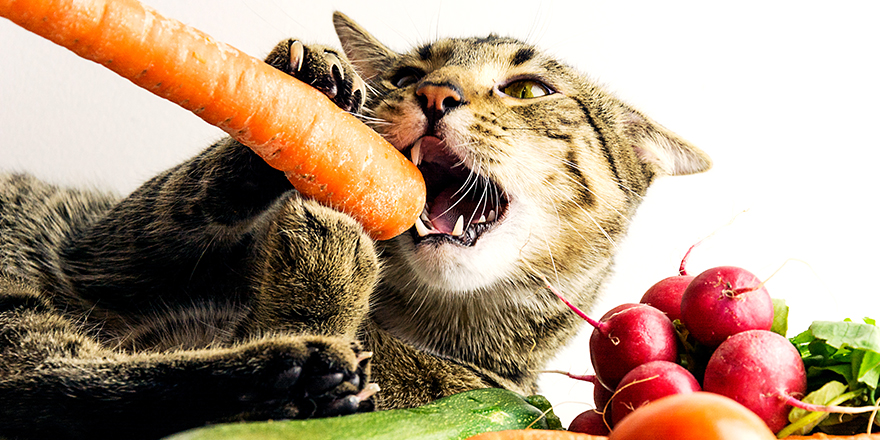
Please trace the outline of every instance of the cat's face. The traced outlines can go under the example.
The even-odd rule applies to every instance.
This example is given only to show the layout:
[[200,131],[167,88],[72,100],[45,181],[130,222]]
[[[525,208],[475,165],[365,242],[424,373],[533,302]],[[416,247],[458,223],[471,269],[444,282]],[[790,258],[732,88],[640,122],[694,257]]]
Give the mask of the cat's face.
[[588,271],[613,252],[614,242],[626,228],[631,213],[653,178],[659,174],[681,174],[706,170],[710,162],[703,153],[675,137],[586,80],[578,73],[523,42],[505,38],[444,39],[400,55],[388,49],[345,17],[337,14],[335,23],[347,55],[375,92],[366,105],[373,128],[418,165],[427,183],[427,207],[413,229],[387,244],[395,271],[408,284],[416,283],[451,292],[479,290],[536,270],[546,274]]

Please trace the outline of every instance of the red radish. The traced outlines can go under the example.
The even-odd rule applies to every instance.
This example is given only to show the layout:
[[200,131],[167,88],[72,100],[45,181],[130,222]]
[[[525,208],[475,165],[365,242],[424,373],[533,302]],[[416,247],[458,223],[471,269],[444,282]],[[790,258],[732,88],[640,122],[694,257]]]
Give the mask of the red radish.
[[591,359],[597,380],[608,389],[613,389],[624,375],[637,366],[655,360],[663,360],[674,362],[678,359],[678,339],[673,323],[663,312],[649,305],[628,303],[617,306],[603,316],[599,321],[595,321],[567,300],[542,276],[547,288],[577,314],[595,328],[589,342]]
[[598,408],[604,411],[611,399],[614,391],[608,389],[597,380],[594,384],[593,395],[594,401],[594,405]]
[[568,431],[581,433],[598,436],[607,436],[610,432],[609,428],[604,419],[604,414],[596,409],[590,409],[580,414],[573,419],[568,428]]
[[806,390],[806,375],[805,368],[798,351],[784,336],[765,330],[752,330],[733,335],[721,344],[712,355],[707,365],[703,382],[703,390],[730,397],[751,410],[761,417],[772,431],[777,432],[788,424],[787,416],[792,407],[790,399],[801,397]]
[[666,278],[656,283],[647,290],[640,300],[640,303],[650,305],[665,313],[671,321],[680,320],[681,301],[683,293],[686,288],[694,278],[693,276],[683,275],[679,275]]
[[742,268],[730,266],[722,266],[707,270],[695,277],[684,291],[681,306],[681,321],[693,337],[702,344],[712,347],[716,346],[732,335],[749,330],[770,330],[773,319],[773,307],[772,300],[761,282],[756,276]]
[[686,369],[676,363],[665,361],[653,361],[638,366],[625,375],[618,386],[612,398],[611,411],[612,426],[616,425],[621,419],[643,405],[669,395],[695,392],[701,390],[700,385],[692,374]]
[[681,260],[677,276],[668,277],[658,282],[649,288],[642,297],[639,302],[643,304],[648,304],[664,312],[673,321],[680,320],[681,299],[684,291],[694,277],[688,274],[686,267],[690,254],[696,247],[702,243],[703,239],[691,246]]
[[589,321],[594,327],[589,344],[592,364],[598,381],[607,388],[615,388],[621,379],[632,369],[642,364],[656,360],[675,362],[678,358],[678,339],[672,322],[664,313],[653,307],[642,304],[623,304],[605,314],[599,322]]

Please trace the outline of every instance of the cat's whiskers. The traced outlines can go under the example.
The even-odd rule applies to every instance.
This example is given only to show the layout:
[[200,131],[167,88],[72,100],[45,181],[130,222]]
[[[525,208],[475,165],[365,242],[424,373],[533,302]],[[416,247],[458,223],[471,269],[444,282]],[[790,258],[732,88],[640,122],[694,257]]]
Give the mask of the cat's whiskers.
[[363,107],[359,113],[353,113],[354,116],[361,120],[368,125],[391,125],[394,123],[386,119],[373,116],[376,112],[366,107]]
[[360,114],[352,114],[363,122],[368,125],[372,127],[377,126],[389,126],[393,124],[392,122],[383,119],[377,118],[372,117]]
[[[544,132],[548,130],[544,127],[522,126],[507,126],[506,131],[521,131]],[[625,190],[637,199],[642,200],[643,196],[618,180],[616,182],[621,188]],[[552,153],[547,153],[552,157],[560,161],[569,166],[575,167],[580,170],[581,169],[579,165],[575,164],[564,158],[557,156],[553,156]],[[513,135],[507,134],[505,135],[501,135],[498,137],[513,137]],[[592,193],[592,191],[580,182],[581,186]],[[501,115],[498,115],[493,122],[497,122]],[[614,207],[610,203],[609,206]],[[607,201],[602,201],[607,204]],[[511,111],[509,108],[507,112]]]
[[[586,184],[567,174],[563,174],[567,180],[595,197],[601,204],[615,213],[628,225],[631,223],[631,219],[624,213],[619,210],[615,205],[605,198],[591,189]],[[599,223],[594,214],[581,205],[577,207],[601,233],[608,241],[614,249],[619,249],[619,245],[613,238],[609,232]],[[473,183],[469,186],[465,183],[455,194],[463,193],[455,203],[449,209],[455,206],[473,190]],[[530,165],[524,159],[520,159],[513,157],[505,160],[513,160],[512,164],[522,169],[527,169]],[[548,156],[568,166],[578,167],[578,165],[558,155],[551,154]],[[567,221],[572,230],[587,244],[591,242],[569,221]],[[496,205],[495,213],[499,212],[499,205],[500,195],[496,194],[498,190],[497,186],[493,185],[493,189],[496,193],[495,201]],[[558,185],[552,185],[554,192],[563,193],[568,192],[568,189]],[[557,218],[557,222],[561,227],[563,223],[556,207],[552,207],[556,212]],[[549,249],[549,239],[545,233],[541,233]],[[496,148],[492,143],[484,143],[483,147]],[[479,157],[475,155],[479,159],[475,161],[480,165]],[[474,175],[474,169],[471,169],[471,175]],[[488,188],[484,188],[484,197],[486,192]],[[634,194],[640,198],[642,197],[630,190]],[[520,129],[530,129],[527,126]],[[471,176],[469,176],[467,181],[471,181]],[[443,214],[447,213],[450,210],[446,210]],[[478,165],[473,168],[481,168]],[[548,255],[552,261],[552,255]]]
[[[448,213],[465,199],[473,190],[477,186],[481,179],[486,182],[485,187],[493,186],[489,178],[481,174],[481,160],[477,158],[476,163],[471,166],[467,166],[468,159],[464,158],[457,163],[452,167],[465,166],[469,171],[468,175],[465,180],[456,192],[451,197],[459,196],[456,201],[449,206],[446,210],[430,219],[432,221],[437,218],[441,217]],[[471,218],[471,220],[468,224],[472,223],[474,213]],[[467,146],[468,144],[462,145]]]
[[[564,173],[564,177],[577,186],[588,192],[604,205],[623,217],[626,218],[625,214],[619,211],[615,205],[594,191],[582,181],[576,179],[570,175]],[[583,171],[580,166],[560,156],[553,156],[551,153],[551,156],[568,166],[577,168],[578,170]],[[642,199],[642,196],[627,188],[625,188],[639,199]],[[622,187],[626,186],[618,181],[617,184]],[[627,218],[628,223],[631,220]]]
[[[618,245],[608,232],[598,221],[593,214],[586,208],[580,205],[576,205],[578,210],[582,212],[588,219],[605,237],[611,244],[614,249],[619,249]],[[612,209],[617,214],[628,223],[630,223],[630,219],[624,214],[612,206],[609,205]],[[565,188],[561,188],[554,184],[554,188],[561,192],[566,190]],[[573,226],[572,229],[579,233],[579,228]]]
[[[473,212],[468,220],[468,225],[473,224],[476,216],[478,212],[482,213],[488,204],[487,194],[490,186],[494,186],[487,183],[483,188],[482,192]],[[476,164],[472,169],[472,175],[477,175],[474,180],[481,178],[486,178],[482,176],[482,160],[478,157]],[[480,218],[476,219],[480,221]]]
[[[548,256],[551,266],[553,269],[554,278],[555,278],[558,285],[559,281],[559,271],[553,254],[552,249],[549,238],[547,235],[547,228],[542,228],[541,230],[544,234],[544,240],[548,250]],[[559,212],[558,207],[554,204],[553,209],[557,219],[557,224],[561,226],[562,221]]]

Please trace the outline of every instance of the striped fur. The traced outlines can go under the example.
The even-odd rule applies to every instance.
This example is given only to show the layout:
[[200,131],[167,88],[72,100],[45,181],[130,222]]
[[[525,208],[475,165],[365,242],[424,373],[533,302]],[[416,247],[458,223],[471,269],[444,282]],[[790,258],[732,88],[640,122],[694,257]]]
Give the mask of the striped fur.
[[[383,388],[374,401],[381,408],[408,407],[472,388],[498,385],[524,393],[535,391],[537,373],[578,330],[581,322],[544,289],[542,277],[548,278],[582,308],[589,309],[612,270],[614,251],[651,182],[659,176],[701,172],[711,165],[704,154],[572,69],[531,45],[506,37],[443,39],[402,54],[391,51],[343,14],[333,17],[345,53],[312,45],[300,52],[310,76],[329,81],[337,104],[357,109],[362,96],[348,59],[370,89],[363,113],[365,120],[399,149],[419,162],[428,183],[427,232],[415,229],[387,242],[373,243],[349,217],[298,197],[283,177],[240,144],[227,139],[153,179],[125,198],[88,190],[58,188],[24,175],[0,175],[0,399],[13,403],[0,410],[0,436],[132,436],[128,429],[149,437],[211,421],[319,416],[323,408],[304,409],[296,390],[325,382],[339,368],[348,381],[329,391],[329,408],[362,387],[367,373]],[[288,72],[297,43],[285,41],[266,60]],[[361,345],[374,354],[369,369],[358,355]],[[76,403],[75,413],[57,409]],[[320,372],[304,373],[317,364]]]
[[[385,274],[372,305],[372,316],[379,326],[423,351],[449,358],[495,377],[497,382],[523,392],[533,392],[538,370],[575,334],[581,323],[541,285],[540,276],[548,277],[580,307],[589,310],[611,271],[613,254],[649,184],[658,176],[694,173],[707,169],[711,162],[701,151],[664,129],[571,68],[530,45],[514,39],[493,35],[483,38],[443,39],[402,54],[391,51],[346,17],[336,15],[337,30],[350,60],[376,92],[366,105],[375,129],[407,155],[418,138],[433,131],[445,140],[445,148],[474,171],[494,181],[511,200],[505,218],[468,247],[438,241],[420,242],[408,233],[381,245]],[[425,115],[417,91],[425,84],[441,84],[460,92],[463,104],[451,109],[436,123]],[[504,96],[498,90],[518,79],[532,79],[547,85],[554,93],[539,98],[522,100]],[[384,393],[383,399],[408,401],[407,391]],[[399,373],[377,368],[374,374],[382,381]],[[395,84],[404,74],[416,77],[403,88]]]

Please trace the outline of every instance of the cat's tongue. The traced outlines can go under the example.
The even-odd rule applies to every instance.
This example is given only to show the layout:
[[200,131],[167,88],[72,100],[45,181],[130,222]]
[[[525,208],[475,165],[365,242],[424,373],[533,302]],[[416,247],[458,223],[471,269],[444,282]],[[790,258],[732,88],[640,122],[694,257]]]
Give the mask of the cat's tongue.
[[[428,191],[427,209],[428,227],[432,228],[434,233],[442,233],[459,236],[470,224],[479,220],[481,216],[485,216],[485,200],[480,204],[486,189],[481,189],[472,181],[468,182],[472,171],[462,164],[461,160],[448,152],[443,140],[432,136],[425,136],[414,145],[411,154],[416,157],[414,161],[420,164],[419,168],[423,173]],[[460,218],[462,223],[460,230],[455,229]]]
[[462,195],[456,194],[457,188],[450,187],[443,190],[433,201],[430,205],[428,215],[435,230],[449,234],[453,232],[456,223],[459,216],[465,216],[464,222],[468,221],[473,211],[465,213],[461,205],[465,202],[454,203]]
[[435,230],[444,233],[453,234],[456,224],[461,217],[465,230],[470,224],[479,221],[481,216],[484,222],[488,210],[485,205],[485,202],[481,204],[471,196],[462,196],[463,190],[459,187],[449,187],[440,192],[429,206],[428,216]]

